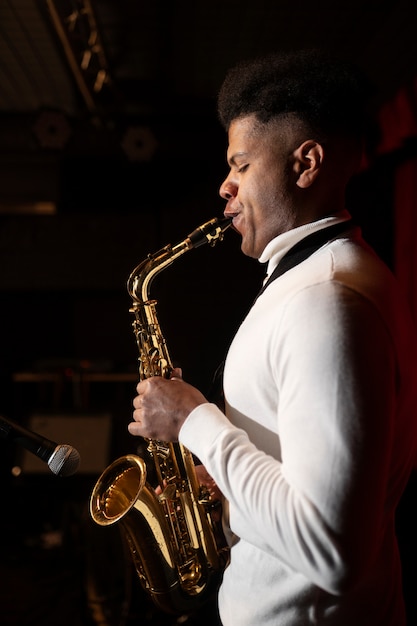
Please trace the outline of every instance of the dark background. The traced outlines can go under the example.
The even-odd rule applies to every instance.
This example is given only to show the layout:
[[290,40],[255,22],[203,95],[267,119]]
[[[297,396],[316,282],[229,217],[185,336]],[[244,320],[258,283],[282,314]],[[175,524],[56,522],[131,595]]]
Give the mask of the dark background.
[[[417,69],[416,9],[414,0],[333,2],[213,1],[141,2],[137,0],[0,0],[0,380],[1,384],[0,413],[31,427],[40,416],[60,444],[69,420],[74,419],[69,444],[90,446],[92,458],[97,451],[96,468],[63,480],[32,468],[26,454],[9,442],[0,441],[2,485],[1,562],[0,622],[5,625],[74,626],[168,623],[166,618],[154,612],[130,578],[116,531],[104,535],[90,525],[86,503],[99,471],[117,456],[136,450],[137,444],[126,432],[135,385],[137,351],[131,327],[130,301],[125,285],[131,270],[150,253],[169,243],[177,243],[199,224],[223,211],[217,190],[225,173],[226,139],[216,119],[215,97],[227,68],[243,58],[274,50],[322,46],[354,60],[369,74],[377,89],[375,107],[377,111],[415,80]],[[214,250],[206,247],[189,253],[155,279],[151,294],[157,299],[160,322],[175,364],[182,365],[185,378],[205,391],[236,327],[258,289],[263,267],[239,254],[239,238],[231,231]],[[353,182],[348,204],[378,253],[392,266],[394,241],[393,184],[397,156],[375,154],[368,168]],[[411,625],[415,621],[412,580],[415,576],[412,501],[416,494],[412,484],[400,508],[399,525]],[[103,420],[94,442],[87,442],[81,419],[93,416]],[[103,434],[109,418],[111,425],[110,440]]]

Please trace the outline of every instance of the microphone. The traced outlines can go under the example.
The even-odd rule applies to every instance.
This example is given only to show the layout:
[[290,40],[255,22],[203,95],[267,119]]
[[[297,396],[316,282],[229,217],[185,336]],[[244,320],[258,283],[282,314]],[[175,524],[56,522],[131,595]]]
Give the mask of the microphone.
[[0,416],[0,437],[13,440],[35,455],[43,461],[47,463],[51,471],[58,476],[69,476],[73,474],[77,471],[80,460],[79,452],[71,446],[66,444],[58,444],[37,434],[32,431],[27,429],[10,419]]

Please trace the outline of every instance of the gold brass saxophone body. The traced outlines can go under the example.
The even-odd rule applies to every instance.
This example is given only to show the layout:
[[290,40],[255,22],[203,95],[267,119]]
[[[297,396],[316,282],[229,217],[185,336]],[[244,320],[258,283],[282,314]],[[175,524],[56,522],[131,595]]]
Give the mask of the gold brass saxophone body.
[[[207,491],[199,485],[192,455],[182,444],[153,440],[146,440],[159,488],[158,495],[147,480],[147,465],[141,457],[134,455],[121,456],[105,469],[95,484],[90,499],[90,515],[99,526],[107,526],[119,522],[130,551],[135,568],[142,586],[159,608],[168,613],[179,614],[189,613],[199,608],[214,592],[227,561],[228,551],[221,531],[212,517],[212,503]],[[223,239],[224,232],[231,225],[231,220],[214,218],[200,226],[175,247],[169,245],[154,254],[150,255],[135,268],[128,279],[127,288],[133,302],[130,312],[134,314],[133,329],[139,352],[139,380],[154,376],[170,377],[173,366],[156,314],[156,301],[149,298],[150,285],[155,276],[187,251],[205,244],[214,245]]]

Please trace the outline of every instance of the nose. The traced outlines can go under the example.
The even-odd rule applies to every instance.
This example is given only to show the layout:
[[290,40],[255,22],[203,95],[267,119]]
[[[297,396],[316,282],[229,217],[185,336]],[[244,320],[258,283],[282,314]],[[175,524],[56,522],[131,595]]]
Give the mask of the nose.
[[220,187],[219,192],[220,196],[224,199],[228,201],[235,197],[237,194],[238,186],[232,180],[231,181],[229,175],[224,181]]

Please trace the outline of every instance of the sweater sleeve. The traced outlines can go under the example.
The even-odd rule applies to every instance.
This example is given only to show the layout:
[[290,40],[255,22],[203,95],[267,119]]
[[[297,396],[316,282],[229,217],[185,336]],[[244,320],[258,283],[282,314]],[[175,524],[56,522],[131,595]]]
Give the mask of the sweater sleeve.
[[392,339],[385,323],[371,302],[343,287],[335,289],[325,284],[304,290],[291,299],[278,326],[269,339],[269,369],[279,396],[276,423],[280,446],[279,458],[275,458],[255,446],[245,430],[235,427],[215,405],[205,404],[195,409],[182,427],[180,438],[203,462],[229,502],[230,526],[233,533],[279,559],[330,593],[338,594],[355,584],[376,557],[386,524],[392,524],[393,520],[385,515],[387,487],[394,440],[395,356]]

